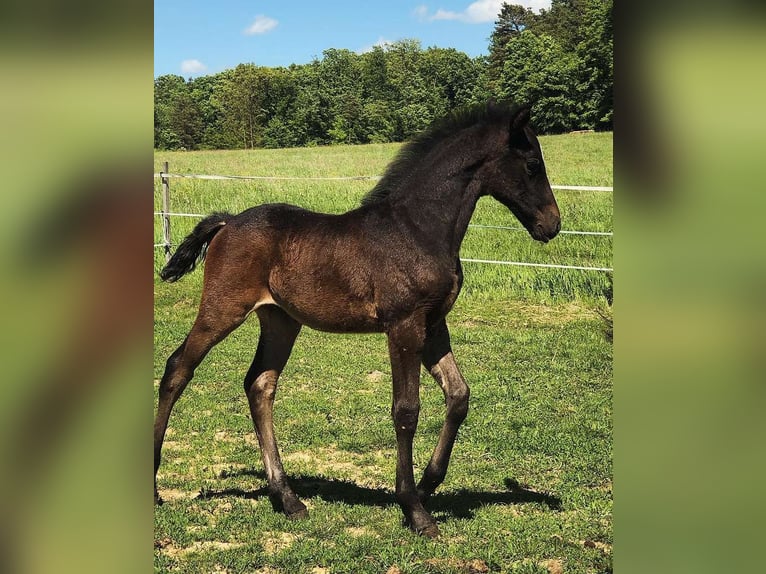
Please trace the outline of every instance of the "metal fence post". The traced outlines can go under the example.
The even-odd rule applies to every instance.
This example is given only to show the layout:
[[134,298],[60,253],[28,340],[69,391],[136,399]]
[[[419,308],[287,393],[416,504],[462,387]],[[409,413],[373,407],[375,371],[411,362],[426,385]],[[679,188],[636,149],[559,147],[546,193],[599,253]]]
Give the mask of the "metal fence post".
[[163,166],[163,171],[160,175],[161,177],[163,194],[162,199],[163,239],[164,243],[165,261],[168,262],[170,258],[171,239],[170,230],[170,218],[169,214],[170,210],[170,204],[169,181],[167,175],[169,170],[167,160]]

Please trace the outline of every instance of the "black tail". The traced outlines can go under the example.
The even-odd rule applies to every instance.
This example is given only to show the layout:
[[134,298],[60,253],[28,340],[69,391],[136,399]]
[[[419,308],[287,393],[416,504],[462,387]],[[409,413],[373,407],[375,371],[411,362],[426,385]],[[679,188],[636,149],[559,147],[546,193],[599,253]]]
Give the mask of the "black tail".
[[183,241],[161,272],[160,277],[165,281],[174,282],[193,270],[204,258],[209,244],[212,239],[233,216],[227,213],[214,213],[201,221]]

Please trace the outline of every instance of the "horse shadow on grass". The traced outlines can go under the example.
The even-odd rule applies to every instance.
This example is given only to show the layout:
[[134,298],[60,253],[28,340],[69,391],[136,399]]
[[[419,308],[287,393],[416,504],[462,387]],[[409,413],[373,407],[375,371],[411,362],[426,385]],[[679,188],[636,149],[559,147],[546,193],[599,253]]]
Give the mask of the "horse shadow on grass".
[[[563,508],[561,498],[549,493],[539,492],[524,486],[513,479],[507,477],[504,481],[505,491],[480,491],[465,489],[435,493],[425,505],[434,514],[437,521],[442,521],[448,518],[459,519],[473,519],[476,509],[489,505],[545,504],[550,510],[559,511]],[[290,478],[290,484],[299,498],[306,499],[319,498],[328,502],[340,502],[350,505],[358,505],[387,507],[396,505],[394,493],[389,489],[365,487],[346,480],[306,475],[298,475]],[[279,501],[269,495],[268,487],[264,487],[250,491],[237,488],[229,488],[218,490],[202,490],[197,498],[204,499],[212,499],[228,497],[236,497],[252,500],[268,498],[276,511],[282,511]],[[245,470],[226,474],[230,477],[239,476],[253,476],[263,480],[267,480],[264,471]]]

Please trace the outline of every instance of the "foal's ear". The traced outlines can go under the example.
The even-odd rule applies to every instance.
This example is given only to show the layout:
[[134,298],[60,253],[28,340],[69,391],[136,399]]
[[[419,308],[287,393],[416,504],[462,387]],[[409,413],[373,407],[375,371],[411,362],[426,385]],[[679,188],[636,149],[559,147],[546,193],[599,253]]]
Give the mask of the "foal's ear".
[[524,130],[528,123],[530,118],[530,106],[524,106],[517,111],[512,118],[510,123],[509,138],[509,145],[514,148],[519,149],[526,149],[530,147],[530,143]]
[[521,130],[528,124],[530,117],[530,113],[531,111],[529,106],[523,106],[516,112],[511,121],[510,129],[512,133],[513,132]]

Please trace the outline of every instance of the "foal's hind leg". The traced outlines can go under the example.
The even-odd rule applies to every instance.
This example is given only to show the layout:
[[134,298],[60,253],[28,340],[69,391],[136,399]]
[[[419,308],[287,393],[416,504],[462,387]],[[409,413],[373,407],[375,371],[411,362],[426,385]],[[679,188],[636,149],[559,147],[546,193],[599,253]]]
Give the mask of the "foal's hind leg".
[[446,404],[446,418],[440,433],[437,445],[418,485],[418,495],[424,503],[428,498],[444,480],[458,430],[467,415],[469,399],[469,389],[457,366],[451,349],[449,333],[445,321],[443,320],[427,333],[423,356],[423,363],[443,390]]
[[244,307],[235,308],[231,307],[223,308],[217,304],[212,304],[203,298],[199,313],[193,327],[184,341],[168,359],[165,371],[160,383],[158,407],[154,425],[154,495],[155,503],[162,504],[157,491],[156,475],[161,461],[161,450],[171,410],[193,376],[195,370],[212,347],[222,340],[245,320],[247,313]]
[[289,485],[281,461],[273,428],[273,403],[279,376],[289,357],[301,325],[278,307],[269,305],[262,307],[257,310],[260,321],[261,332],[255,357],[245,379],[244,386],[248,399],[256,433],[260,446],[272,501],[280,505],[285,514],[291,518],[300,518],[307,515],[306,507],[298,498]]

